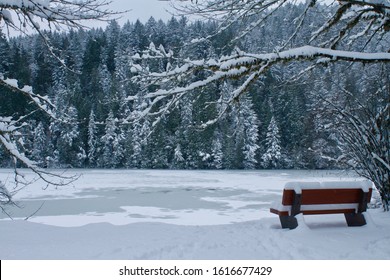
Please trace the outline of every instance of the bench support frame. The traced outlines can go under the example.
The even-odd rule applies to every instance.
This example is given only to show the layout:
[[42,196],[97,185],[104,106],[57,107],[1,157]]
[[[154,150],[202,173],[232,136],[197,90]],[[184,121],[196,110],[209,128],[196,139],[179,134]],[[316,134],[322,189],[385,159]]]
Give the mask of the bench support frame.
[[289,228],[290,229],[294,229],[298,226],[298,222],[296,218],[293,216],[279,216],[280,221],[283,229]]
[[361,226],[366,225],[366,221],[364,215],[361,213],[345,213],[344,215],[348,226],[352,227],[353,226]]
[[286,216],[279,216],[282,227],[283,228],[295,229],[298,225],[298,222],[296,218],[294,217],[297,215],[301,212],[301,207],[302,195],[297,193],[294,191],[293,203],[292,204],[291,211],[290,215]]
[[[367,205],[369,197],[369,193],[361,190],[360,201],[356,213],[344,213],[345,218],[348,226],[352,227],[353,226],[361,226],[366,225],[366,221],[364,216],[365,215],[361,214],[367,210]],[[282,228],[294,229],[298,226],[298,222],[295,216],[301,213],[301,209],[302,195],[301,193],[297,193],[294,191],[293,201],[289,215],[280,215],[279,213],[279,217],[281,224]]]

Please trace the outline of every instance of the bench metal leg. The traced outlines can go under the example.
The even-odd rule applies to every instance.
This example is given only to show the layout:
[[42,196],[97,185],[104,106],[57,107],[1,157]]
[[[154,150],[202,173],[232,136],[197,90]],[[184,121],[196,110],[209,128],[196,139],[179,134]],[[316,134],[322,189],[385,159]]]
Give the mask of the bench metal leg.
[[366,224],[366,221],[363,214],[361,213],[346,213],[348,214],[344,214],[347,222],[348,226],[362,226]]
[[293,216],[279,216],[282,228],[284,228],[295,229],[298,225],[297,219]]

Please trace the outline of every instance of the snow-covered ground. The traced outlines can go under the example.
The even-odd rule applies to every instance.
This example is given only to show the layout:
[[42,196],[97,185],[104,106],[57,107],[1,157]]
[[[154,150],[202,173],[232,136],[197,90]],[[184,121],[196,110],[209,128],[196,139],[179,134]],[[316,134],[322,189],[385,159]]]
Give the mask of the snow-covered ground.
[[[10,221],[4,214],[0,214],[0,259],[338,259],[390,259],[390,214],[383,213],[381,209],[370,209],[366,214],[368,225],[361,227],[347,227],[343,215],[299,216],[299,227],[294,230],[281,229],[278,217],[269,212],[270,203],[280,200],[284,183],[292,181],[345,181],[362,180],[349,173],[338,171],[183,171],[141,170],[70,170],[82,176],[72,186],[44,189],[42,183],[36,182],[19,192],[15,197],[21,208],[10,208],[15,221]],[[0,180],[12,182],[12,170],[0,170]],[[22,220],[40,208],[38,212],[26,221]],[[27,178],[33,176],[26,170]]]

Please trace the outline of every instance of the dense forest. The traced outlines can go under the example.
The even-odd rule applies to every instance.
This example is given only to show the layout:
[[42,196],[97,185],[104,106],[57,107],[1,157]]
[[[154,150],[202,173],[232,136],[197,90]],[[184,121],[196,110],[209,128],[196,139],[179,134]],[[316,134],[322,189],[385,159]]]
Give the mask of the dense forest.
[[[218,33],[216,22],[192,21],[186,18],[172,18],[166,22],[152,18],[144,24],[139,21],[129,22],[121,26],[114,20],[104,29],[97,29],[63,32],[46,31],[53,48],[49,50],[40,35],[7,39],[4,35],[0,37],[0,73],[9,78],[17,77],[20,86],[31,85],[35,93],[45,96],[56,106],[54,118],[50,119],[39,111],[34,111],[26,117],[25,113],[30,112],[28,100],[4,88],[0,97],[0,115],[19,117],[14,112],[24,117],[24,125],[15,136],[23,152],[42,167],[53,168],[71,167],[87,168],[235,169],[286,168],[315,169],[345,168],[339,138],[334,127],[338,122],[337,117],[327,109],[332,100],[340,106],[353,108],[363,104],[374,107],[376,102],[388,102],[377,97],[390,88],[389,65],[384,64],[366,65],[340,62],[316,67],[311,71],[300,72],[305,68],[305,63],[273,66],[269,72],[248,89],[248,93],[236,101],[233,107],[223,108],[232,91],[234,81],[219,82],[203,88],[201,94],[186,95],[172,111],[162,113],[157,123],[151,116],[137,117],[150,100],[142,98],[141,92],[159,85],[144,84],[133,78],[137,75],[136,67],[140,64],[156,71],[175,67],[175,61],[169,61],[165,58],[155,60],[141,59],[147,57],[147,52],[156,48],[165,52],[171,52],[181,59],[209,59],[241,50],[260,53],[271,52],[294,32],[291,22],[302,12],[304,5],[287,5],[277,11],[280,15],[273,16],[271,24],[260,30],[253,30],[250,35],[240,40],[231,40],[239,37],[235,26]],[[0,151],[0,163],[2,167],[13,166],[14,162],[5,152]],[[295,40],[307,41],[310,32],[303,27]],[[203,127],[208,120],[216,118],[220,111],[225,112],[216,123]],[[319,14],[308,15],[315,26]],[[200,42],[197,38],[209,38]],[[194,76],[203,74],[194,72]]]

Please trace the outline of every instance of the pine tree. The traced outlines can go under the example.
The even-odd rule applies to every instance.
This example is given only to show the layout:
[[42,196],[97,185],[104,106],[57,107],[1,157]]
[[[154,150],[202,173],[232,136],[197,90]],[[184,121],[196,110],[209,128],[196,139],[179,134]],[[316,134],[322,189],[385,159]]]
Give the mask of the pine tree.
[[67,113],[68,117],[67,122],[67,126],[68,130],[62,131],[62,139],[67,146],[72,147],[75,142],[75,140],[77,140],[79,136],[79,132],[77,122],[77,110],[72,106],[68,108]]
[[212,167],[216,169],[222,169],[223,167],[223,154],[222,145],[220,140],[218,136],[213,140],[212,147]]
[[95,114],[93,110],[92,110],[90,114],[88,126],[88,154],[87,153],[89,167],[93,167],[96,166],[98,153],[98,145],[97,132],[97,128],[95,120]]
[[177,145],[174,151],[173,166],[173,168],[178,169],[183,168],[185,165],[185,160],[182,153],[180,144],[177,144]]
[[100,167],[111,168],[115,167],[115,162],[113,161],[114,147],[114,143],[116,140],[116,125],[113,113],[111,110],[106,119],[105,132],[103,136],[101,137],[102,153],[99,163]]
[[146,167],[151,165],[152,159],[156,157],[156,154],[153,153],[149,154],[150,158],[146,155],[148,148],[147,146],[149,142],[150,132],[150,123],[148,118],[138,120],[134,123],[132,128],[130,132],[131,146],[130,156],[126,166],[134,168],[139,168]]
[[34,54],[35,64],[32,73],[32,85],[34,88],[35,92],[39,94],[46,95],[51,87],[53,82],[53,71],[57,67],[54,67],[56,61],[49,53],[46,48],[47,48],[46,44],[41,37],[37,37],[34,43],[35,44],[34,49],[35,53]]
[[104,53],[105,61],[102,62],[107,66],[108,71],[112,74],[116,71],[116,65],[115,56],[117,49],[119,40],[120,32],[120,27],[117,21],[113,20],[111,20],[105,31],[105,33],[107,40],[107,46],[104,50]]
[[262,163],[265,168],[278,168],[280,167],[281,151],[280,140],[279,129],[277,125],[276,121],[274,117],[272,117],[268,127],[266,139],[266,152],[263,154],[262,159]]
[[74,167],[81,167],[84,165],[84,161],[86,157],[85,150],[82,146],[82,143],[80,137],[80,132],[78,122],[78,114],[76,108],[71,106],[65,111],[66,115],[66,119],[60,124],[60,135],[57,141],[57,147],[59,155],[59,159],[60,163]]
[[130,159],[129,157],[128,167],[135,168],[139,168],[141,165],[142,145],[142,141],[143,141],[141,133],[142,128],[142,124],[139,122],[135,122],[131,131],[131,150],[132,148]]
[[193,116],[193,101],[189,98],[184,98],[181,103],[180,112],[180,123],[176,133],[178,138],[177,142],[181,143],[181,150],[184,160],[184,164],[185,168],[193,168],[197,165],[195,161],[197,157],[196,152],[195,141],[194,137]]
[[253,105],[251,99],[248,97],[242,97],[233,109],[230,115],[233,120],[231,125],[232,133],[234,140],[234,144],[230,146],[234,149],[233,167],[234,165],[236,168],[255,169],[258,162],[257,159],[257,152],[259,149],[258,141],[259,137],[258,129],[259,121],[255,111],[253,109]]
[[131,44],[136,52],[142,51],[146,49],[146,48],[149,44],[149,41],[146,34],[145,30],[145,26],[138,20],[134,23],[133,27],[132,34],[131,38],[132,40]]
[[11,53],[9,44],[4,35],[0,32],[0,74],[4,74],[3,75],[7,73],[9,69],[10,57]]
[[44,126],[42,122],[39,122],[39,123],[34,130],[33,146],[32,150],[31,157],[38,165],[42,167],[46,167],[47,144],[47,139],[45,130]]
[[217,104],[217,112],[220,114],[224,112],[227,112],[222,115],[220,120],[219,120],[216,132],[217,137],[220,139],[222,147],[223,157],[223,167],[227,169],[234,169],[238,168],[237,162],[236,145],[236,128],[238,121],[235,114],[236,110],[235,106],[234,108],[228,107],[228,101],[231,97],[231,93],[233,92],[233,88],[231,84],[225,81],[221,86],[220,93],[220,98]]
[[118,132],[116,133],[115,138],[113,142],[113,159],[112,159],[114,167],[119,168],[117,167],[122,167],[124,164],[125,155],[126,151],[125,146],[124,148],[125,135],[124,131],[121,129],[117,128]]
[[242,110],[241,114],[243,127],[244,127],[244,137],[243,150],[244,160],[243,164],[245,169],[255,169],[258,162],[256,158],[257,156],[257,152],[259,148],[258,141],[259,136],[258,131],[259,121],[257,116],[253,109],[253,104],[249,98],[244,98],[241,102]]

